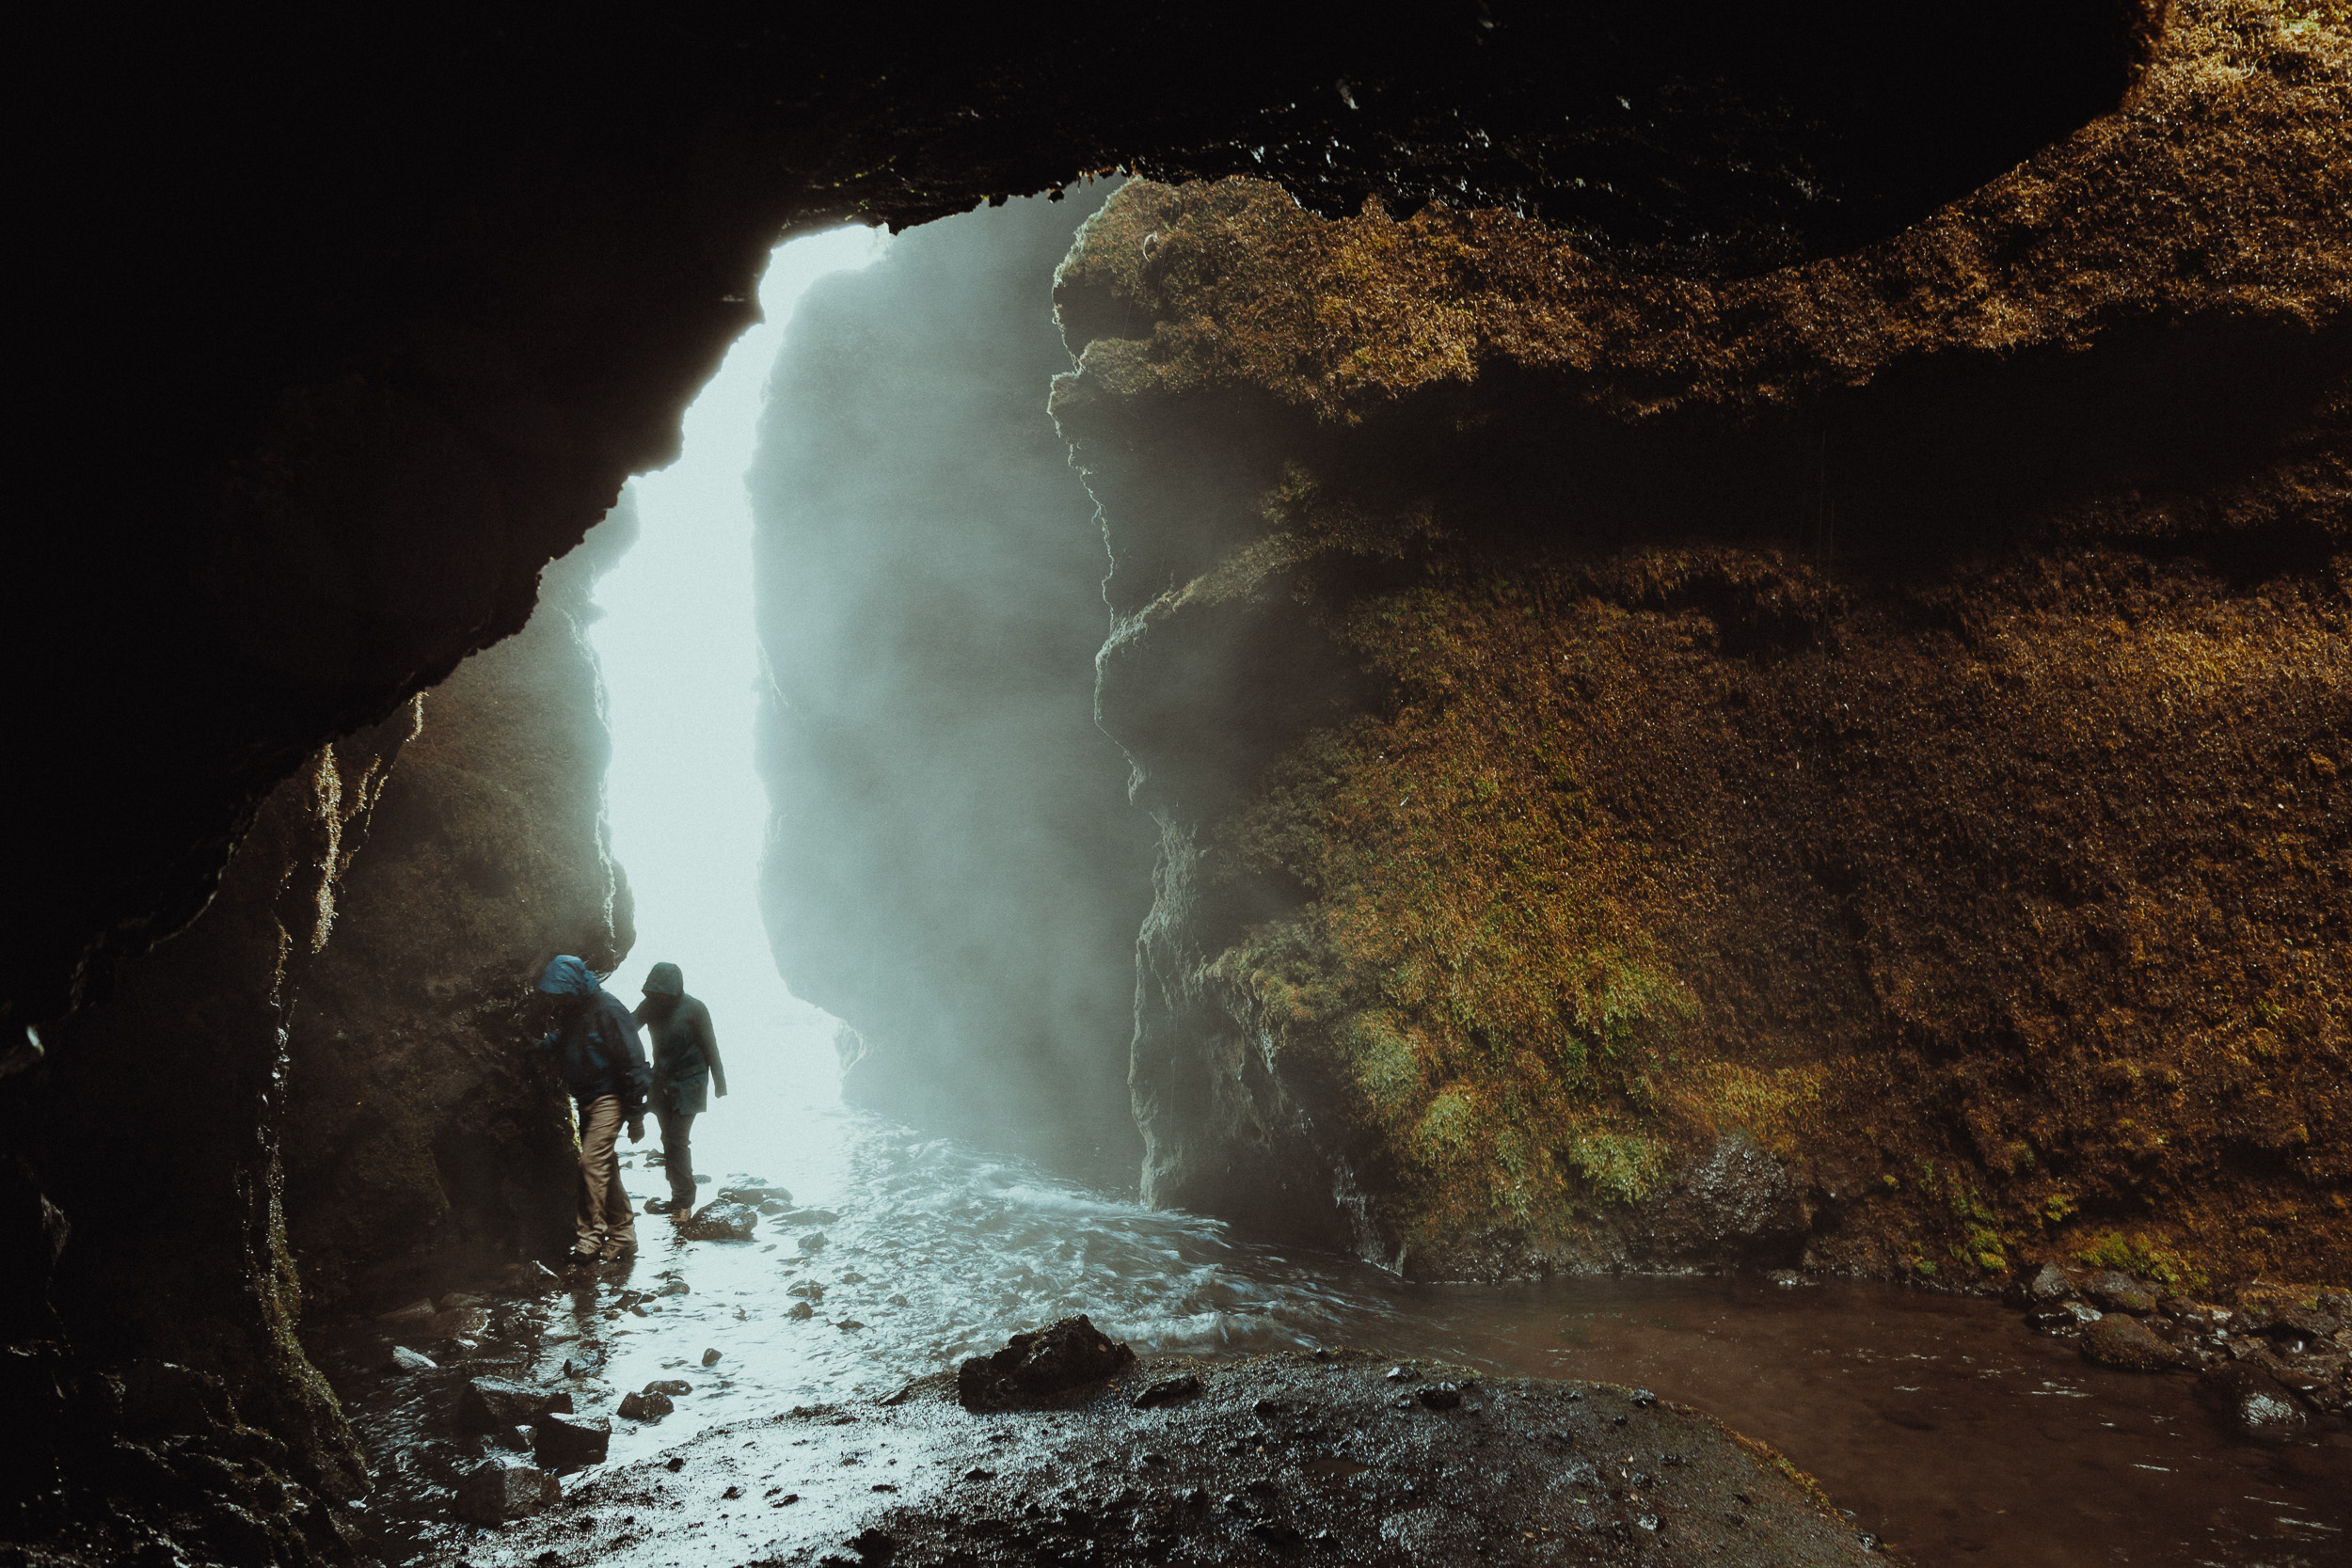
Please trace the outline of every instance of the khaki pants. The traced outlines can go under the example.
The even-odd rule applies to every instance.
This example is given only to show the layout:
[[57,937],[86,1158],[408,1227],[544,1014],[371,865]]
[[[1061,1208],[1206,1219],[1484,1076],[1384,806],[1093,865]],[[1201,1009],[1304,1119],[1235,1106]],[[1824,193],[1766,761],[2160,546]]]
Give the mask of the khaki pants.
[[626,1118],[618,1096],[605,1095],[588,1103],[580,1113],[580,1174],[575,1250],[581,1253],[611,1253],[635,1248],[632,1205],[619,1177],[615,1149],[616,1137]]

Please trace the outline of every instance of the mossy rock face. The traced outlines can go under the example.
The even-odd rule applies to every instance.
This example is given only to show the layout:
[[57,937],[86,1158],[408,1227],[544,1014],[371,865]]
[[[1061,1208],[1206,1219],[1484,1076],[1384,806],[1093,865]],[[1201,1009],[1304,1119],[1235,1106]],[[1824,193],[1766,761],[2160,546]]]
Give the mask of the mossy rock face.
[[412,736],[382,788],[368,843],[344,875],[334,928],[293,1008],[288,1037],[285,1227],[314,1294],[327,1301],[425,1266],[475,1266],[558,1253],[569,1239],[578,1177],[569,1101],[533,1041],[549,1022],[534,1010],[536,976],[558,952],[575,954],[600,973],[617,969],[634,939],[627,880],[609,853],[603,779],[610,750],[596,657],[584,636],[592,583],[635,538],[633,503],[626,500],[574,555],[548,569],[541,604],[523,632],[474,656],[416,705]]
[[1163,832],[1157,904],[1145,928],[1133,1074],[1149,1195],[1343,1244],[1409,1272],[1459,1276],[1670,1259],[1797,1262],[1980,1288],[2036,1257],[2073,1257],[2170,1283],[2352,1275],[2352,1107],[2343,1087],[2352,853],[2352,487],[2346,486],[2352,171],[2328,150],[2347,103],[2345,26],[2249,6],[2178,6],[2138,99],[1901,236],[1843,257],[1727,284],[1632,277],[1593,264],[1544,226],[1490,211],[1323,220],[1253,183],[1125,187],[1081,231],[1057,296],[1078,364],[1053,407],[1100,502],[1115,562],[1098,705]]

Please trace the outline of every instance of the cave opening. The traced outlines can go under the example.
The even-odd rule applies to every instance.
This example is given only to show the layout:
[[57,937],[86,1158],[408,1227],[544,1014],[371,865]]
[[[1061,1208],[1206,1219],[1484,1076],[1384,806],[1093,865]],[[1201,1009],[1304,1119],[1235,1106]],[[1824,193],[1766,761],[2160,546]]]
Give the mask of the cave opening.
[[[1372,1385],[1377,1423],[1504,1412],[1485,1377],[1609,1377],[1697,1398],[1804,1466],[1922,1563],[2056,1551],[2270,1561],[2344,1529],[2346,1279],[2347,427],[2344,8],[2257,0],[2098,0],[1887,16],[1845,5],[1638,19],[1495,3],[1431,8],[1392,32],[1142,11],[936,29],[644,21],[626,29],[148,30],[72,52],[35,166],[44,226],[39,465],[15,578],[21,784],[0,1074],[0,1397],[27,1457],[0,1467],[0,1560],[353,1563],[401,1554],[354,1502],[552,1504],[505,1437],[457,1423],[469,1381],[507,1374],[612,1422],[613,1458],[537,1526],[446,1543],[478,1561],[653,1558],[737,1513],[819,1496],[631,1460],[716,1461],[737,1410],[797,1435],[857,1401],[834,1453],[912,1416],[887,1382],[1073,1310],[1162,1351],[1371,1340],[1458,1386]],[[770,854],[753,903],[738,896],[757,827],[740,794],[671,815],[727,827],[715,856],[607,805],[606,721],[588,651],[615,490],[669,457],[678,411],[740,330],[775,236],[854,219],[909,232],[814,310],[768,493],[816,496],[863,546],[767,628],[798,646],[727,733],[817,820],[919,823],[845,856]],[[577,1172],[561,1087],[527,1052],[527,975],[558,950],[621,975],[676,959],[739,1043],[770,1031],[791,1092],[743,1089],[708,1126],[711,1170],[798,1181],[755,1233],[553,1285]],[[1152,174],[1066,292],[1102,345],[1054,394],[1119,566],[1101,694],[1123,774],[995,813],[1043,735],[941,632],[993,604],[1064,605],[1009,533],[867,528],[958,464],[1065,534],[1068,471],[1038,384],[1070,361],[1045,322],[1026,206],[973,208],[1124,161]],[[1143,1205],[950,1142],[1043,1091],[1145,1141]],[[1124,1494],[1010,1463],[946,1509],[1042,1556],[1123,1532]],[[1372,1476],[1335,1534],[1438,1560],[1473,1549],[1442,1464],[1400,1494]],[[976,231],[995,222],[1030,348],[959,362]],[[1586,1518],[1672,1558],[1708,1528],[1677,1473]],[[852,1506],[761,1515],[887,1557],[903,1499],[848,1465]],[[1095,935],[1120,1006],[1088,1015],[1004,959]],[[1244,1244],[1184,1208],[1265,1216],[1444,1286]],[[1210,1556],[1285,1545],[1294,1502],[1255,1485],[1205,1516]],[[1274,1389],[1214,1417],[1231,1457],[1321,1441]],[[933,441],[928,392],[1003,372],[1022,418]],[[1133,903],[1094,899],[1031,832],[1057,812],[1102,825],[1089,851]],[[873,1022],[850,1066],[870,1117],[828,1104],[834,1052],[825,1014]],[[953,796],[890,749],[907,734],[974,743]],[[1142,1045],[1133,1098],[1121,1052],[999,1051],[1063,1027]],[[161,229],[182,246],[181,289],[131,278]],[[665,1427],[620,1408],[657,1383],[687,1394]],[[702,656],[723,703],[749,673],[740,644]],[[1725,1269],[1722,1279],[1594,1280],[1648,1265]],[[804,540],[747,574],[791,590]],[[808,461],[885,430],[888,460]]]
[[588,638],[597,656],[612,751],[605,771],[605,803],[613,856],[628,878],[637,944],[607,985],[633,1005],[651,964],[679,963],[689,990],[712,1008],[728,1072],[730,1100],[703,1123],[713,1159],[725,1159],[746,1136],[781,1137],[808,1106],[838,1103],[834,1019],[793,996],[779,975],[756,897],[760,852],[770,830],[768,799],[754,761],[754,731],[768,676],[754,621],[751,507],[745,488],[769,377],[801,296],[818,277],[869,263],[888,247],[888,231],[850,227],[788,240],[772,254],[757,287],[762,320],[738,339],[684,414],[678,459],[631,482],[613,521],[635,530],[632,544],[597,581]]

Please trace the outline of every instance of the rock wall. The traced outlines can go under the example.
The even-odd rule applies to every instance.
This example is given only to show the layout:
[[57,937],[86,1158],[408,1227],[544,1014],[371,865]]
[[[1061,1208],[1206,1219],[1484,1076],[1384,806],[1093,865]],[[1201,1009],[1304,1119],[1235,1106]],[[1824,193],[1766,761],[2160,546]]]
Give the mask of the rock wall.
[[634,519],[623,509],[546,578],[542,605],[524,632],[479,655],[386,724],[335,743],[269,798],[202,917],[179,936],[123,966],[113,996],[56,1030],[48,1060],[8,1085],[8,1222],[45,1268],[9,1278],[6,1387],[24,1462],[13,1463],[0,1535],[95,1563],[171,1551],[198,1562],[342,1561],[363,1549],[342,1505],[369,1490],[368,1464],[297,1337],[301,1312],[405,1266],[553,1252],[566,1241],[578,1168],[564,1093],[529,1045],[535,975],[558,950],[616,968],[630,942],[627,885],[608,856],[601,807],[606,742],[595,660],[582,635],[593,577],[630,542]]
[[1125,759],[1093,721],[1090,671],[1107,619],[1100,585],[1108,566],[1099,522],[1045,410],[1043,389],[1070,363],[1049,310],[1052,272],[1106,185],[1057,201],[1029,200],[954,217],[906,234],[875,266],[818,282],[798,309],[771,383],[754,474],[759,629],[773,685],[761,717],[760,760],[774,812],[761,895],[780,969],[795,991],[850,1022],[864,1044],[844,1080],[850,1099],[924,1125],[991,1136],[1076,1137],[1131,1166],[1135,1140],[1125,1089],[1125,1046],[1133,1026],[1134,938],[1148,905],[1152,834],[1127,804]]
[[2352,1274],[2352,1108],[2344,1089],[2352,881],[2352,192],[2341,149],[2352,38],[2342,16],[2226,0],[2178,5],[2128,103],[1904,233],[1838,258],[1714,284],[1616,271],[1559,232],[1497,211],[1317,218],[1266,184],[1128,185],[1079,236],[1057,295],[1078,366],[1053,404],[1104,513],[1115,563],[1099,701],[1164,838],[1132,1065],[1148,1195],[1340,1243],[1414,1274],[1456,1276],[1672,1259],[1782,1261],[1968,1283],[2038,1255],[2093,1259],[2182,1279]]
[[[0,626],[11,670],[4,726],[27,751],[0,933],[0,1076],[10,1098],[79,1037],[67,1020],[104,1000],[119,967],[197,920],[288,782],[308,780],[323,744],[398,717],[472,652],[524,628],[540,572],[607,512],[624,478],[675,451],[677,412],[748,318],[760,260],[791,227],[843,220],[914,224],[1135,159],[1170,175],[1279,167],[1324,212],[1345,212],[1369,192],[1412,201],[1442,188],[1546,212],[1616,252],[1717,274],[1883,232],[2113,101],[2134,71],[2153,6],[2085,0],[1917,13],[1817,8],[1760,40],[1745,8],[1659,19],[1465,1],[1372,30],[1336,13],[1269,29],[1262,7],[1110,15],[1081,30],[1053,12],[910,29],[885,14],[685,16],[554,29],[497,11],[364,25],[188,13],[125,32],[99,13],[56,9],[26,30],[26,123],[42,129],[23,204],[42,237],[22,258],[43,302],[19,347],[28,406],[14,570],[27,589]],[[43,1189],[12,1108],[0,1279],[45,1275],[68,1200]],[[174,1179],[203,1188],[247,1180],[255,1145],[192,1142]],[[171,1035],[157,1030],[113,1059],[126,1079],[172,1082]],[[246,1030],[218,1081],[257,1084],[278,1060],[275,1037]],[[129,1118],[92,1124],[85,1162],[144,1159]],[[0,1299],[45,1333],[37,1292],[18,1285]],[[223,955],[237,974],[262,974],[273,945]],[[167,1497],[151,1475],[123,1481],[124,1496]],[[200,1117],[199,1095],[157,1115]]]
[[348,1526],[333,1509],[368,1490],[366,1466],[331,1392],[305,1357],[295,1334],[303,1295],[285,1231],[280,1152],[287,1030],[294,1001],[336,927],[346,875],[415,717],[408,713],[327,748],[269,797],[202,916],[183,933],[124,966],[112,997],[56,1031],[50,1059],[10,1085],[4,1109],[23,1186],[8,1198],[40,1206],[49,1268],[14,1277],[5,1372],[11,1457],[0,1505],[0,1539],[40,1545],[43,1561],[347,1561],[355,1557]]
[[322,1300],[422,1267],[444,1278],[466,1265],[556,1255],[568,1243],[578,1177],[568,1101],[548,1063],[530,1044],[546,1026],[534,981],[553,955],[571,952],[603,974],[618,968],[634,942],[627,878],[611,857],[602,787],[610,749],[596,657],[585,636],[593,584],[636,537],[632,497],[542,577],[540,604],[523,631],[469,657],[448,679],[418,699],[418,730],[381,793],[367,850],[342,881],[335,941],[318,957],[294,1011],[290,1034],[285,1144],[287,1232],[308,1290]]

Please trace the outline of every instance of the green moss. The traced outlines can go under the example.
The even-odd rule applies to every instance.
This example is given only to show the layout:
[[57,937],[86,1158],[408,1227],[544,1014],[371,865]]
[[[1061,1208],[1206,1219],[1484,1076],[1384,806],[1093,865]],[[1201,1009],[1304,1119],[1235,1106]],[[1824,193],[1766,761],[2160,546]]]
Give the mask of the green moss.
[[1667,1170],[1675,1126],[1704,1101],[1734,1124],[1785,1125],[1814,1086],[1803,1078],[1714,1076],[1685,1070],[1676,1041],[1697,1003],[1667,963],[1644,914],[1651,875],[1645,854],[1597,815],[1581,784],[1582,756],[1550,706],[1559,692],[1527,679],[1514,639],[1547,636],[1512,582],[1420,588],[1370,599],[1344,630],[1356,650],[1394,682],[1391,712],[1314,734],[1272,770],[1250,806],[1217,831],[1228,876],[1294,881],[1313,899],[1301,916],[1254,928],[1216,967],[1287,1031],[1283,1049],[1313,1051],[1401,1172],[1413,1230],[1442,1235],[1469,1222],[1556,1227],[1591,1205],[1635,1201],[1654,1189]]
[[1646,1196],[1663,1176],[1667,1149],[1661,1141],[1637,1134],[1593,1133],[1576,1137],[1570,1147],[1571,1159],[1595,1191],[1606,1197],[1629,1203]]
[[2201,1289],[2209,1282],[2206,1275],[2184,1259],[2159,1237],[2110,1230],[2096,1237],[2074,1252],[2074,1261],[2088,1267],[2109,1268],[2176,1288]]

